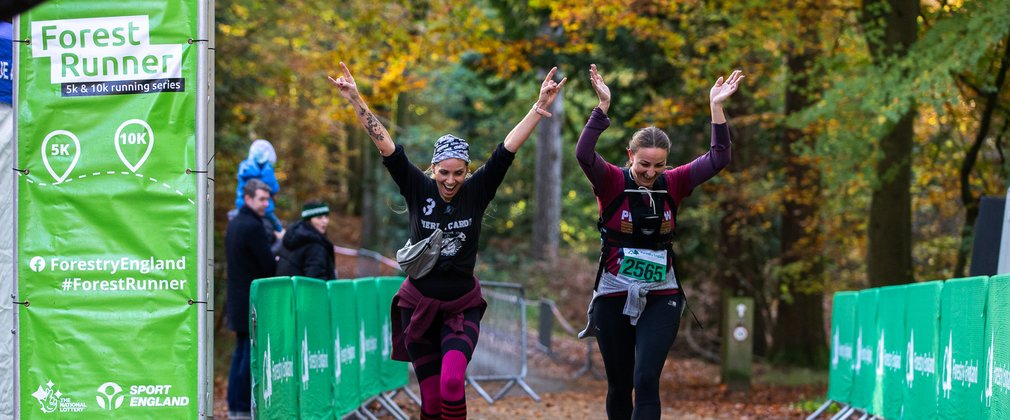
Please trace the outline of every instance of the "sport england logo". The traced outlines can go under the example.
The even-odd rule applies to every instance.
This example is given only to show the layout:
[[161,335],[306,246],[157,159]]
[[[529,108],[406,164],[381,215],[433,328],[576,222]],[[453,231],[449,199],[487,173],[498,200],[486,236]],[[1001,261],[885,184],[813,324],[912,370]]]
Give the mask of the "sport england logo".
[[119,385],[113,382],[106,382],[100,386],[97,390],[100,395],[96,396],[97,403],[102,409],[111,410],[120,408],[124,400],[125,396],[123,395],[119,395],[123,390]]
[[29,265],[30,269],[35,272],[42,272],[45,268],[45,259],[40,256],[35,256],[30,260]]

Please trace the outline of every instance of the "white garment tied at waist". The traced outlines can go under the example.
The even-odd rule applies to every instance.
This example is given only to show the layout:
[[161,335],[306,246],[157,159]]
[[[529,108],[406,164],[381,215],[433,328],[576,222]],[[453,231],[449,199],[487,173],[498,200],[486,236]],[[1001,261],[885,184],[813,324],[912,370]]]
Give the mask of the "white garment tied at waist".
[[625,279],[606,272],[602,272],[598,287],[594,292],[588,310],[588,322],[586,328],[577,336],[581,339],[590,336],[595,336],[595,324],[592,317],[595,302],[598,297],[621,292],[628,292],[624,308],[623,314],[629,316],[631,325],[636,325],[647,302],[646,297],[650,291],[661,290],[678,289],[679,287],[674,271],[670,269],[665,280],[661,282],[644,282]]

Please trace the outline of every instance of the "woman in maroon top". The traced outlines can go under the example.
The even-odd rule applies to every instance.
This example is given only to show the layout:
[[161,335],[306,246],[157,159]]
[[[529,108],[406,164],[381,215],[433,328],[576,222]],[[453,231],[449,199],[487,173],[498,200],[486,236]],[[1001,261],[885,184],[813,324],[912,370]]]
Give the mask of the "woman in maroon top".
[[690,163],[667,170],[667,161],[671,141],[663,131],[655,127],[645,127],[634,134],[628,146],[628,167],[620,168],[607,162],[594,150],[599,136],[609,125],[610,90],[593,64],[590,70],[590,80],[599,98],[599,106],[594,109],[579,139],[576,150],[577,160],[591,183],[600,207],[601,257],[589,311],[589,324],[579,337],[596,336],[608,378],[607,413],[610,419],[660,419],[659,379],[668,352],[676,337],[685,303],[674,271],[673,238],[678,204],[697,186],[712,177],[730,162],[731,143],[722,104],[737,88],[743,76],[739,69],[726,78],[720,77],[711,89],[712,137],[710,151]]
[[428,176],[410,162],[401,145],[396,145],[359,94],[353,78],[344,63],[340,63],[344,76],[331,80],[354,108],[359,120],[383,157],[383,162],[406,201],[410,220],[410,240],[415,243],[429,236],[437,227],[443,231],[440,256],[431,272],[419,278],[407,277],[392,303],[393,359],[412,362],[420,386],[422,400],[421,419],[449,419],[466,418],[465,371],[479,336],[479,324],[486,304],[482,298],[479,283],[473,274],[482,219],[487,206],[493,198],[519,148],[527,139],[542,117],[552,116],[545,110],[552,104],[566,80],[554,81],[555,68],[549,72],[542,84],[537,102],[496,148],[484,165],[470,174],[469,146],[463,139],[447,134],[436,141],[431,162],[432,176]]

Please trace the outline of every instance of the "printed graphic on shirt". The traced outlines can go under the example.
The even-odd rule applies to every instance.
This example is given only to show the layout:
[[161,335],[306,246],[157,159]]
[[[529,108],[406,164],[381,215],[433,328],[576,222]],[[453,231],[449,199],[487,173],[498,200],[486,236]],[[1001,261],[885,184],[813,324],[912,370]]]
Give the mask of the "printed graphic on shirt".
[[466,235],[461,232],[448,232],[443,235],[442,241],[441,256],[454,256],[461,250],[466,239]]
[[669,234],[672,230],[672,211],[666,210],[664,213],[664,218],[661,224],[660,229],[660,234]]
[[[431,215],[434,208],[436,204],[434,200],[431,198],[427,198],[426,201],[427,205],[422,209],[424,214],[424,215],[428,216]],[[433,229],[435,228],[430,228]]]
[[622,233],[632,233],[633,228],[632,225],[632,219],[631,212],[626,209],[626,203],[625,205],[625,209],[621,211],[621,215],[620,228]]
[[[627,204],[624,204],[620,212],[620,231],[624,233],[632,233],[633,229],[633,219],[632,212],[627,208]],[[663,211],[663,220],[660,226],[660,234],[667,234],[671,232],[673,228],[672,220],[673,218],[673,214],[671,210],[667,209]]]

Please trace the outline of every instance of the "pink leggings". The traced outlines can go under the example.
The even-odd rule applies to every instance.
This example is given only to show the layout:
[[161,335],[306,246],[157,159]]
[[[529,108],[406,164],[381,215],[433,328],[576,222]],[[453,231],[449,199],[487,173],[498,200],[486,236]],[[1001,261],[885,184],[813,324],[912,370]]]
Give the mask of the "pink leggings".
[[[479,334],[481,313],[479,307],[464,311],[464,332],[455,333],[443,323],[441,313],[419,342],[408,344],[407,349],[420,385],[422,403],[421,419],[465,419],[467,415],[465,395],[465,374],[467,365],[472,356]],[[400,313],[405,328],[409,323],[413,310],[403,309]]]

